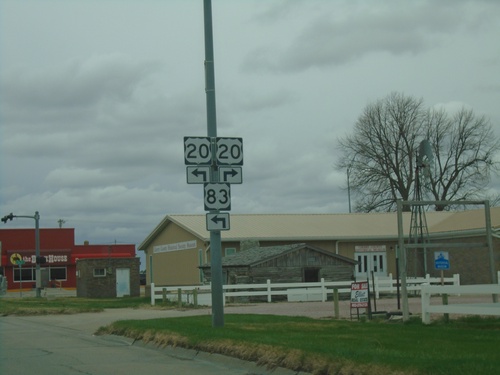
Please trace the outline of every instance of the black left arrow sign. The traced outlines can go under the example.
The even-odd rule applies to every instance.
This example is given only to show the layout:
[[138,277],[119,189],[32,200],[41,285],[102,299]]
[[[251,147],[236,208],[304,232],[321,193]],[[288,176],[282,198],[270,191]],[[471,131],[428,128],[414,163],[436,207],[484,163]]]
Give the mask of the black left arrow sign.
[[229,213],[225,212],[220,212],[218,213],[208,213],[206,216],[207,221],[206,219],[207,230],[210,231],[218,231],[229,230],[230,228],[230,217]]
[[226,227],[226,218],[224,217],[214,216],[211,220],[216,224],[222,223],[222,227]]
[[200,184],[209,182],[210,178],[210,167],[208,166],[187,166],[187,183],[190,184]]
[[205,170],[200,170],[197,168],[191,172],[194,176],[198,177],[202,176],[203,181],[208,180],[207,171]]

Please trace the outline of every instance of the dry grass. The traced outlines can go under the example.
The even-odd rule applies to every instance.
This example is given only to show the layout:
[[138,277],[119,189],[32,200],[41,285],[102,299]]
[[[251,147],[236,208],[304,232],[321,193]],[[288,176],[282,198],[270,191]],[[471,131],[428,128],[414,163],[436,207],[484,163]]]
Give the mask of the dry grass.
[[280,367],[298,371],[307,372],[318,375],[415,375],[419,372],[407,371],[403,372],[391,369],[385,366],[360,364],[345,360],[338,360],[334,362],[319,355],[312,355],[298,349],[287,349],[270,345],[250,343],[243,343],[228,339],[209,340],[196,343],[191,342],[188,338],[172,332],[160,332],[152,330],[143,331],[127,328],[120,328],[113,324],[106,327],[101,327],[96,334],[109,334],[120,335],[147,343],[151,343],[161,348],[168,347],[180,347],[210,353],[214,353],[253,362],[270,369]]
[[500,362],[497,349],[500,344],[500,337],[497,333],[500,328],[500,319],[476,319],[458,320],[446,324],[438,321],[429,326],[422,325],[420,321],[414,320],[406,324],[380,321],[360,322],[317,320],[307,318],[265,315],[229,315],[225,316],[224,328],[212,328],[209,316],[128,321],[120,321],[101,329],[100,333],[118,334],[162,346],[181,347],[211,353],[215,353],[247,360],[269,368],[281,367],[321,375],[331,374],[340,375],[383,375],[392,374],[399,375],[420,374],[459,375],[482,374],[497,375]]

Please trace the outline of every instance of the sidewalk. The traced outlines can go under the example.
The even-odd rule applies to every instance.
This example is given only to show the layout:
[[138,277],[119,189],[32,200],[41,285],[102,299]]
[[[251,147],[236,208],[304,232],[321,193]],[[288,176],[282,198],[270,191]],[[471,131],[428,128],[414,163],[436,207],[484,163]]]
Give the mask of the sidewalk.
[[[52,298],[63,297],[76,297],[76,289],[52,288],[45,288],[41,290],[41,297],[45,298],[49,298],[54,297]],[[23,290],[9,291],[4,295],[0,296],[0,298],[32,298],[36,297],[36,289],[30,289],[28,290]]]
[[[224,308],[224,314],[263,314],[293,316],[305,316],[318,319],[331,318],[335,317],[334,305],[333,301],[321,302],[284,302],[270,302],[227,304]],[[380,298],[372,302],[372,311],[385,312],[397,315],[402,312],[402,301],[400,301],[399,308],[396,296]],[[175,310],[175,316],[208,315],[212,313],[210,307],[195,309],[161,310],[161,303],[157,303],[156,307],[152,308],[147,307],[139,310],[146,311],[158,311],[160,316],[162,315],[161,311],[165,312],[170,311],[166,316],[170,316]],[[449,296],[449,303],[491,303],[491,296],[477,296],[466,295],[462,296]],[[76,290],[70,290],[55,288],[44,288],[41,293],[42,298],[51,298],[76,297]],[[346,299],[339,301],[339,314],[341,319],[357,319],[357,309],[350,309],[350,301]],[[421,300],[419,296],[413,296],[408,299],[409,311],[411,315],[417,316],[421,316]],[[20,291],[11,291],[0,298],[20,298]],[[34,298],[36,294],[35,290],[30,290],[26,291],[22,291],[22,298]],[[430,299],[432,304],[441,305],[442,301],[440,296],[435,296]],[[367,314],[365,309],[359,309],[359,315]],[[441,314],[433,314],[431,318],[438,318],[442,316]]]

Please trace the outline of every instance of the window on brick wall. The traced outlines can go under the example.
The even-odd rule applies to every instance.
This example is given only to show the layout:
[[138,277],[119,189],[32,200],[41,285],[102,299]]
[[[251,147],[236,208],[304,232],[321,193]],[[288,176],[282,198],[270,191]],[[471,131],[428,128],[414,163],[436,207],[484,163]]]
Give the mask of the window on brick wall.
[[106,269],[104,268],[94,268],[93,271],[93,276],[96,277],[105,277],[106,275]]

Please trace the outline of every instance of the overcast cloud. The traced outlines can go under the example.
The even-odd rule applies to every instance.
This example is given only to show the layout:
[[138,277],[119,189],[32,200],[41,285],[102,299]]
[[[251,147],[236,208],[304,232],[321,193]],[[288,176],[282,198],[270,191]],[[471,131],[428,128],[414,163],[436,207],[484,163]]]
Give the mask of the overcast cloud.
[[[207,135],[204,80],[203,0],[138,1],[98,0],[75,1],[35,0],[3,0],[0,4],[0,161],[0,214],[30,215],[40,210],[42,227],[57,227],[59,218],[67,221],[63,226],[76,228],[76,242],[139,244],[166,214],[204,214],[202,186],[186,184],[182,137]],[[212,0],[213,9],[218,135],[244,138],[244,184],[232,186],[232,213],[339,213],[348,211],[345,173],[334,169],[337,139],[349,133],[365,105],[396,91],[423,99],[427,106],[443,106],[452,111],[464,105],[489,118],[496,130],[500,129],[500,1],[411,1],[241,0]],[[30,227],[31,222],[18,218],[7,227]],[[491,192],[500,192],[500,180],[496,177],[491,185]]]

